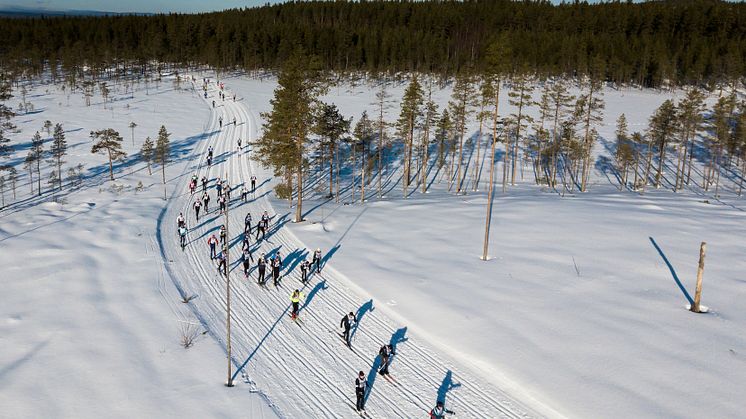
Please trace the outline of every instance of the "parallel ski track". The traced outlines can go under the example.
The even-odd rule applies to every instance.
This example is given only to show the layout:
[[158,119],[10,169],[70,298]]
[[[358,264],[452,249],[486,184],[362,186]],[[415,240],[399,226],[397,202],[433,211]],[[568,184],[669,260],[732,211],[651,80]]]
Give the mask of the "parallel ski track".
[[[200,161],[186,171],[177,188],[186,192],[176,194],[167,208],[161,234],[166,259],[174,261],[169,267],[172,278],[185,293],[198,295],[191,303],[213,336],[224,346],[226,282],[210,259],[206,241],[210,234],[217,233],[225,218],[216,214],[215,177],[228,178],[232,191],[228,225],[231,264],[232,352],[234,365],[241,370],[234,375],[254,384],[282,417],[355,417],[353,381],[358,370],[364,370],[373,385],[365,408],[372,417],[401,418],[425,417],[434,404],[444,376],[450,369],[454,382],[460,385],[447,393],[447,405],[461,417],[486,418],[522,418],[540,416],[532,409],[459,367],[435,352],[415,336],[405,335],[406,340],[397,344],[397,353],[390,369],[398,384],[394,385],[371,370],[381,344],[389,342],[393,333],[401,328],[379,311],[370,311],[365,314],[356,333],[353,351],[345,347],[341,339],[328,331],[338,331],[339,319],[348,311],[354,311],[371,298],[358,296],[350,287],[346,277],[327,265],[320,275],[312,275],[306,286],[301,283],[298,268],[288,272],[287,260],[280,284],[276,289],[269,280],[266,289],[256,284],[256,272],[252,269],[249,280],[244,279],[240,262],[240,247],[245,213],[250,210],[255,224],[265,209],[273,218],[266,240],[253,244],[255,259],[263,252],[270,256],[280,249],[284,258],[294,251],[312,253],[292,233],[277,224],[280,217],[290,218],[290,213],[275,213],[265,194],[271,192],[270,174],[250,160],[251,146],[258,129],[255,117],[242,102],[218,101],[216,87],[211,83],[207,103],[216,98],[216,107],[212,112],[207,132],[220,131],[195,147]],[[211,211],[196,221],[191,205],[201,194],[201,184],[193,197],[186,186],[192,173],[210,178]],[[302,289],[307,298],[313,297],[300,311],[300,324],[290,319],[290,294],[294,288]],[[178,245],[175,218],[182,211],[190,228],[188,245],[183,252]],[[239,191],[242,182],[248,182],[252,173],[258,177],[256,196],[242,204]],[[215,159],[211,168],[205,165],[207,145],[213,145]],[[235,149],[238,136],[247,144],[240,153]],[[221,130],[218,125],[218,119],[222,114],[224,123]],[[231,124],[234,116],[239,123],[236,127]]]

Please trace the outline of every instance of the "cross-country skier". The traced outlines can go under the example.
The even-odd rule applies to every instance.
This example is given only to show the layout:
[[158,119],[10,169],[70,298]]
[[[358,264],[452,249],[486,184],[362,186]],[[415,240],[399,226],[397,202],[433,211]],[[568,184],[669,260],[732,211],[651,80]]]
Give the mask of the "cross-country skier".
[[227,179],[223,181],[223,190],[226,196],[228,201],[230,201],[230,197],[231,189]]
[[263,252],[260,257],[257,260],[258,278],[257,282],[263,285],[266,280],[265,279],[266,262],[265,255]]
[[353,312],[349,312],[348,314],[343,317],[339,326],[344,328],[343,337],[347,345],[347,346],[351,348],[351,342],[350,338],[351,336],[350,331],[353,324],[357,322],[357,319]]
[[186,227],[183,226],[178,229],[180,241],[180,245],[182,248],[183,249],[186,245],[186,237],[187,231]]
[[363,371],[359,371],[358,377],[355,380],[356,405],[356,410],[361,414],[365,412],[364,408],[365,400],[365,395],[367,391],[367,381],[365,375]]
[[213,234],[208,238],[207,242],[210,248],[210,257],[211,259],[215,259],[216,255],[216,247],[218,243],[218,241],[217,237]]
[[203,193],[206,192],[207,188],[208,179],[205,177],[207,176],[203,176],[201,180],[202,186],[202,191]]
[[193,180],[191,180],[189,184],[189,189],[191,194],[194,194],[197,185],[195,181]]
[[213,99],[212,103],[212,107],[215,108],[215,102]]
[[261,232],[262,238],[262,240],[264,240],[266,231],[266,229],[263,221],[260,220],[257,224],[256,229],[256,235],[255,240],[259,241],[259,235]]
[[238,151],[241,151],[242,141],[240,137],[239,137],[237,141]]
[[250,265],[250,261],[253,262],[253,257],[251,253],[250,248],[245,248],[243,251],[242,256],[242,260],[244,271],[245,277],[248,278],[249,276]]
[[225,256],[227,252],[227,248],[225,247],[224,246],[224,250],[219,253],[217,257],[218,261],[218,265],[217,268],[219,273],[224,273],[222,274],[227,275],[227,267],[226,258]]
[[202,205],[200,200],[198,199],[194,202],[193,206],[194,208],[197,221],[199,221],[199,217],[201,206]]
[[379,350],[379,354],[381,357],[381,366],[379,370],[379,374],[383,376],[389,375],[389,369],[388,371],[391,356],[395,355],[392,345],[388,344],[384,344]]
[[442,401],[438,400],[435,407],[430,411],[430,419],[444,419],[446,416],[446,414],[455,414],[455,412],[449,410],[444,407],[444,403]]
[[208,157],[212,158],[213,156],[213,150],[212,146],[208,146]]
[[246,202],[248,193],[248,189],[243,185],[240,191],[241,193],[241,198],[243,202]]
[[321,273],[321,252],[320,248],[317,248],[314,252],[313,257],[312,264],[315,265],[317,273]]
[[219,124],[220,128],[222,128],[223,120],[222,116],[220,116],[219,119]]
[[209,204],[210,198],[207,192],[205,192],[204,194],[203,192],[202,200],[204,204],[205,209],[205,213],[208,213],[209,211]]
[[279,251],[275,256],[272,261],[272,265],[273,283],[276,287],[278,285],[280,276],[280,272],[283,266],[283,263]]
[[219,233],[220,240],[222,245],[225,245],[227,242],[227,238],[226,227],[225,225],[221,225],[221,227]]
[[181,212],[177,218],[177,227],[180,228],[184,226],[185,226],[185,219],[182,213]]
[[251,230],[252,230],[251,226],[252,218],[250,213],[246,213],[248,214],[245,217],[245,231],[244,229],[245,234],[251,235]]
[[233,118],[233,124],[235,128],[236,125],[236,117]]
[[297,289],[291,294],[292,310],[291,317],[292,319],[296,319],[298,315],[299,308],[299,304],[301,299],[305,298],[304,294]]
[[219,211],[221,214],[225,212],[226,208],[226,196],[224,195],[220,195],[218,199],[219,207]]
[[305,283],[308,279],[308,273],[310,269],[310,262],[307,260],[303,260],[300,265],[301,273],[301,282]]
[[220,180],[220,178],[218,178],[216,182],[216,188],[217,194],[218,196],[222,196],[223,188],[223,184]]
[[256,185],[256,176],[252,175],[250,179],[251,183],[252,194],[255,193]]

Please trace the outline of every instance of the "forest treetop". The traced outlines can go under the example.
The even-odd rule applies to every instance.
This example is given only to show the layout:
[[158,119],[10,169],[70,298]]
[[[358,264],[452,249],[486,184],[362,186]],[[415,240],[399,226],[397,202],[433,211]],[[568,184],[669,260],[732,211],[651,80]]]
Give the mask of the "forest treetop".
[[85,66],[95,69],[123,62],[146,62],[155,60],[186,65],[205,64],[222,69],[276,69],[298,45],[320,58],[326,70],[383,72],[408,71],[453,75],[468,69],[478,72],[484,68],[483,58],[489,44],[499,37],[510,44],[511,72],[529,72],[544,76],[575,76],[593,73],[612,82],[659,86],[667,81],[683,85],[739,80],[746,72],[746,4],[709,0],[694,1],[612,2],[593,4],[578,2],[555,5],[547,1],[491,1],[299,2],[200,14],[137,15],[94,17],[48,17],[25,19],[0,19],[0,65],[6,68],[27,70],[37,74],[55,64],[68,71]]

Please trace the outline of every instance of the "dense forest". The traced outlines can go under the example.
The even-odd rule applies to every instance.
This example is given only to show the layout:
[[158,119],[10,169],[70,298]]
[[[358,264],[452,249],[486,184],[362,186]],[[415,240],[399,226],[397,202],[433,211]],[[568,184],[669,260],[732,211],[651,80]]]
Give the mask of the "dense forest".
[[547,1],[494,1],[298,2],[203,14],[178,14],[143,16],[75,17],[45,17],[30,19],[0,19],[0,67],[16,72],[23,71],[33,75],[50,68],[56,78],[61,68],[67,74],[87,69],[150,65],[153,61],[173,63],[184,66],[209,65],[219,69],[277,69],[298,45],[319,58],[324,68],[337,71],[366,71],[374,73],[412,71],[452,76],[467,70],[482,72],[488,45],[498,38],[510,46],[508,72],[550,76],[574,76],[594,73],[609,82],[651,86],[711,83],[741,79],[746,67],[746,4],[707,0],[698,1],[614,2],[595,4],[580,2],[555,5]]

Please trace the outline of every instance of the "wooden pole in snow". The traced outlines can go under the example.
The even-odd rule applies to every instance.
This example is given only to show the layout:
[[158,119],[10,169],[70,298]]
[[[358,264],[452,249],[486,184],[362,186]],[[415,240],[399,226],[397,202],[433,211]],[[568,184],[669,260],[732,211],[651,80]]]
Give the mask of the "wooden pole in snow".
[[[230,199],[226,199],[225,212],[225,218],[226,236],[224,247],[223,245],[224,252],[226,284],[226,308],[227,340],[227,349],[228,369],[226,387],[233,387],[232,368],[231,339],[231,318],[230,295],[230,273],[229,250],[230,237],[228,233],[229,218],[228,213],[230,203]],[[227,190],[222,193],[226,194]]]
[[700,248],[700,252],[697,276],[696,288],[694,302],[691,308],[691,312],[700,313],[700,304],[702,288],[702,281],[706,249],[706,242],[702,242]]

